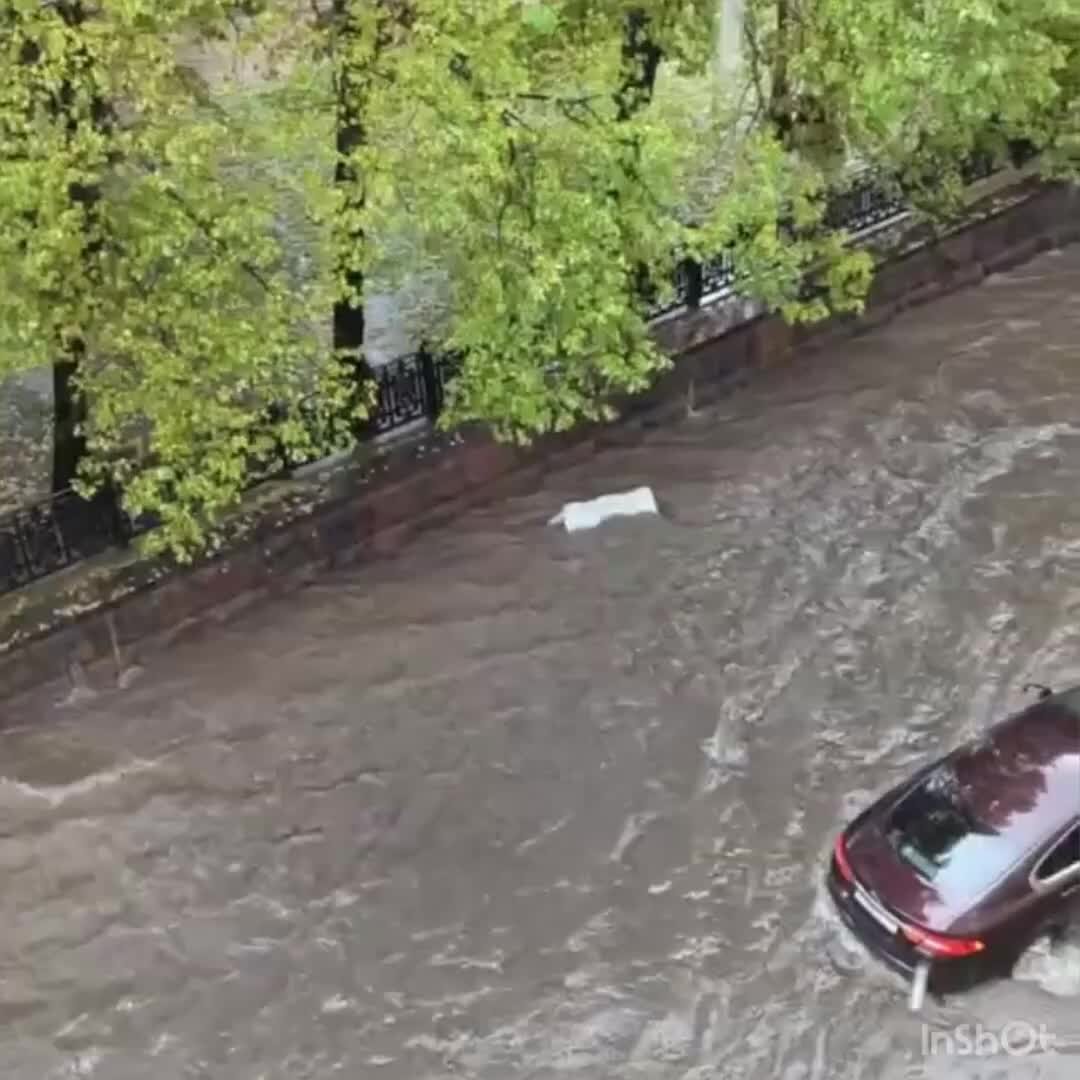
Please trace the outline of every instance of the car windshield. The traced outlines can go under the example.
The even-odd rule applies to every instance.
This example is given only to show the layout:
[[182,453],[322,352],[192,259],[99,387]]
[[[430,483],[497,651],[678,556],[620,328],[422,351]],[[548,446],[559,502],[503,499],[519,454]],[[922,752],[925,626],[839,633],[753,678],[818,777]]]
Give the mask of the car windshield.
[[943,895],[972,895],[982,891],[1008,869],[1015,857],[996,829],[979,820],[967,805],[957,778],[949,765],[942,765],[898,805],[889,824],[889,839],[898,856]]

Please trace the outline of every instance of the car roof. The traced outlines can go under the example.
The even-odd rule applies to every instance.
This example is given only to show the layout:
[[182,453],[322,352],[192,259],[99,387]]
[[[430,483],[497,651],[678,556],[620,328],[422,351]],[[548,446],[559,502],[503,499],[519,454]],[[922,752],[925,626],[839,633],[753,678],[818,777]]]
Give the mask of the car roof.
[[959,751],[952,763],[953,770],[964,791],[966,802],[975,818],[992,828],[1019,852],[1049,839],[1068,824],[1080,818],[1080,687],[1048,698],[990,728],[984,737]]

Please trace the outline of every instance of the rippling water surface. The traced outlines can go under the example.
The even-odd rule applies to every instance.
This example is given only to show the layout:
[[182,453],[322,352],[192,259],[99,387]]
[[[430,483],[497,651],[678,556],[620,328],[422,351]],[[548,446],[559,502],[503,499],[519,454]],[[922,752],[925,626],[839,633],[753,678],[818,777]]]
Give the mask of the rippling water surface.
[[[652,430],[544,482],[543,490],[478,511],[412,545],[397,559],[325,578],[300,594],[190,635],[128,691],[60,711],[56,691],[18,706],[24,726],[0,737],[0,1075],[11,1079],[189,1080],[618,1078],[622,1080],[896,1080],[919,1077],[1076,1079],[1080,1065],[1080,1002],[1066,955],[1052,979],[1011,980],[926,1009],[929,1025],[1045,1023],[1059,1050],[1008,1058],[930,1056],[901,986],[874,969],[843,975],[829,961],[835,930],[818,882],[833,834],[854,809],[925,759],[1019,704],[1024,680],[1080,681],[1080,248],[1072,248],[899,319],[884,331],[755,382],[684,426]],[[565,500],[650,483],[665,513],[570,537],[544,525]]]

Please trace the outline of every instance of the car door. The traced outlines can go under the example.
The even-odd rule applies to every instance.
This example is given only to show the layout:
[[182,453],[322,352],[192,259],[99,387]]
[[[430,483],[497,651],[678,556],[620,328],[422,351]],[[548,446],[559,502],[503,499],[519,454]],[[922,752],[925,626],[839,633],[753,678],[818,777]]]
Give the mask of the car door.
[[1035,865],[1030,878],[1032,888],[1039,898],[1039,906],[1042,910],[1043,920],[1047,925],[1059,925],[1066,921],[1070,912],[1075,916],[1080,908],[1080,818],[1053,841]]

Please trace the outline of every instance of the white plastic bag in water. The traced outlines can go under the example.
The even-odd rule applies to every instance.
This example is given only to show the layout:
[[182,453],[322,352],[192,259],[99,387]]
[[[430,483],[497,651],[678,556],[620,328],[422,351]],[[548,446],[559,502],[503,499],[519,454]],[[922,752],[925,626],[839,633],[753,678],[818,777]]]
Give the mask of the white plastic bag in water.
[[591,500],[567,503],[560,512],[549,521],[551,525],[563,525],[568,533],[593,528],[613,517],[658,514],[659,510],[652,490],[648,487],[641,487],[629,491],[602,496]]

